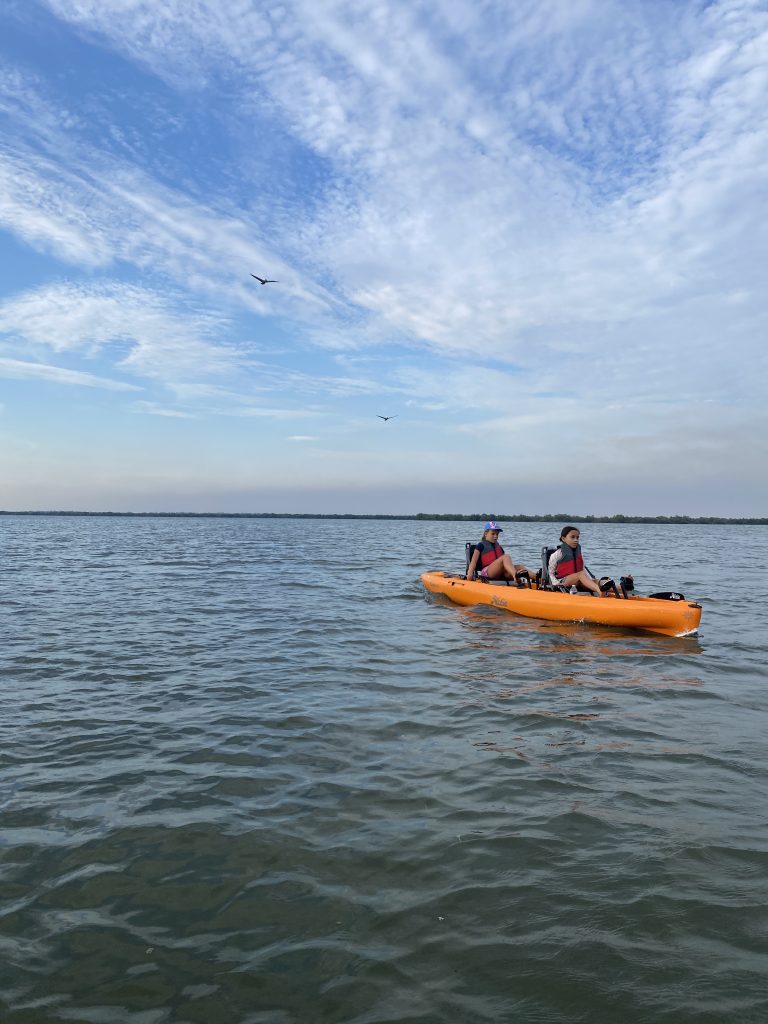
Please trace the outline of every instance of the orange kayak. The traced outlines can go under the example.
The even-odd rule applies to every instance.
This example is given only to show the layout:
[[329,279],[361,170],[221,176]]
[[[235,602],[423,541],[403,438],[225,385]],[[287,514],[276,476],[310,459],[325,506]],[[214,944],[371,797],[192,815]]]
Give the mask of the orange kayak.
[[467,580],[461,576],[438,571],[422,573],[421,580],[428,591],[443,595],[455,603],[466,606],[484,604],[528,617],[565,622],[580,622],[639,629],[674,637],[686,636],[696,632],[700,624],[702,609],[698,603],[685,600],[671,600],[633,595],[626,599],[611,596],[599,598],[584,594],[574,594],[509,585]]

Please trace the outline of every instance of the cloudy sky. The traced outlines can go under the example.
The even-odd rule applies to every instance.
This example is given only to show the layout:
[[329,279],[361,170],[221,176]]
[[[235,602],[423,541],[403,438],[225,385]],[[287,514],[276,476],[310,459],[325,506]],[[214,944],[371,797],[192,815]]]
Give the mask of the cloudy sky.
[[[5,0],[0,24],[0,509],[380,512],[457,511],[763,515],[768,513],[766,382],[768,220],[768,3],[760,0],[300,0]],[[264,288],[249,273],[279,280]]]

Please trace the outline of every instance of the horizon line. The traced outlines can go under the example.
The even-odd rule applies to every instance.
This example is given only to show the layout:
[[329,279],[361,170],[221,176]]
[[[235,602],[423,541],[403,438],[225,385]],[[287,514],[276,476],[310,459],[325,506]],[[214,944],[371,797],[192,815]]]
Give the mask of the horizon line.
[[361,520],[473,522],[493,519],[504,522],[560,522],[679,525],[768,525],[768,517],[691,516],[683,514],[646,516],[617,513],[612,515],[543,513],[539,514],[516,513],[507,515],[496,513],[385,513],[257,512],[111,511],[63,510],[0,510],[0,516],[101,517],[222,518],[346,519]]

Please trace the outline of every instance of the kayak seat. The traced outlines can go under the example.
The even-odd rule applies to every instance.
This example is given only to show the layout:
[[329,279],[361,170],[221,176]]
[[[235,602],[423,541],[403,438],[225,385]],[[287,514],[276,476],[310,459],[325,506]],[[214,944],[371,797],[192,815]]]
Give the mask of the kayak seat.
[[543,589],[558,591],[563,592],[568,592],[568,588],[551,582],[548,567],[550,557],[558,548],[544,545],[541,550],[541,561],[542,565],[541,572],[541,578]]

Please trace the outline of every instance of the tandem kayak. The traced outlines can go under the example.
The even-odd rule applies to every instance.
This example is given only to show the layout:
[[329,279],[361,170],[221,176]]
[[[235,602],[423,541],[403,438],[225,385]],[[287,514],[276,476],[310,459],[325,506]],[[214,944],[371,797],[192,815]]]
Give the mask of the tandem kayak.
[[421,575],[421,580],[428,591],[441,594],[457,604],[467,606],[484,604],[524,616],[564,622],[579,622],[638,629],[674,637],[687,636],[696,632],[700,623],[702,610],[700,604],[683,599],[669,600],[656,597],[631,596],[627,598],[605,597],[537,589],[535,585],[529,587],[467,580],[463,577],[439,571],[430,571]]

